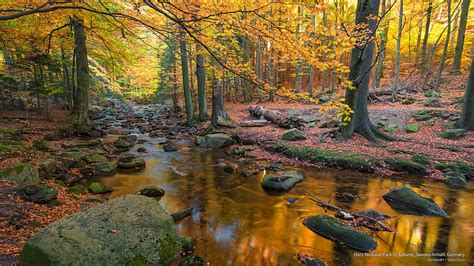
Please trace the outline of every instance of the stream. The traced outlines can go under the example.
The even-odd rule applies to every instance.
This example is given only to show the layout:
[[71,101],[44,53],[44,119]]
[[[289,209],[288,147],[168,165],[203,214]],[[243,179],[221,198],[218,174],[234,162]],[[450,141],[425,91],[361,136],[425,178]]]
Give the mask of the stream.
[[[297,265],[296,256],[300,252],[314,256],[330,265],[406,265],[433,264],[435,259],[440,264],[456,261],[462,265],[468,265],[473,262],[474,244],[474,187],[471,181],[466,189],[452,189],[441,182],[407,176],[385,177],[340,170],[292,168],[286,165],[285,170],[297,170],[306,178],[289,192],[281,195],[268,194],[259,186],[266,170],[246,178],[238,171],[229,174],[217,165],[222,161],[237,163],[240,169],[248,167],[236,157],[219,150],[204,150],[187,141],[177,141],[178,152],[164,152],[159,138],[152,138],[133,130],[140,139],[148,140],[143,144],[138,144],[130,151],[135,154],[138,147],[145,147],[150,152],[139,154],[146,159],[146,168],[140,172],[130,173],[119,173],[111,177],[103,177],[98,180],[114,189],[107,197],[115,198],[125,194],[137,193],[140,189],[150,185],[158,185],[167,192],[160,200],[161,205],[171,213],[190,207],[194,208],[192,215],[177,223],[178,233],[198,239],[195,253],[203,257],[213,265]],[[377,242],[378,247],[370,253],[359,253],[319,236],[303,226],[302,221],[307,216],[324,213],[324,210],[303,195],[310,193],[331,204],[353,211],[372,209],[395,217],[387,222],[397,233],[381,232],[372,235]],[[449,214],[448,218],[398,214],[381,197],[391,189],[405,184],[424,196],[429,196]],[[445,253],[448,257],[425,256],[432,253]],[[259,161],[262,166],[269,162]],[[117,138],[110,134],[107,138]]]

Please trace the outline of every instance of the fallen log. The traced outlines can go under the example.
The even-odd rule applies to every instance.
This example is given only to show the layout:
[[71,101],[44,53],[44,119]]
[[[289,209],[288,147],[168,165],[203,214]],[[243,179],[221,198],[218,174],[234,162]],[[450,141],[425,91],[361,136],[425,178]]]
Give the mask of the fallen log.
[[186,209],[176,212],[172,214],[171,213],[171,218],[172,216],[174,222],[177,222],[191,215],[193,210],[193,208],[186,208]]
[[265,126],[269,124],[269,121],[267,120],[248,120],[246,121],[242,121],[240,124],[241,127],[261,127]]
[[305,124],[303,119],[295,116],[289,116],[279,111],[266,109],[261,106],[254,106],[249,108],[249,112],[253,115],[257,117],[262,117],[281,128],[301,128]]

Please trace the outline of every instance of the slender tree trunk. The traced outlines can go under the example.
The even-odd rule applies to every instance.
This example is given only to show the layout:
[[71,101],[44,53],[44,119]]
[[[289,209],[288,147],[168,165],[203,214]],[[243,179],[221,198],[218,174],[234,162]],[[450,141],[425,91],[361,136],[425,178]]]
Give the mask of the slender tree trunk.
[[[423,18],[417,23],[419,24],[418,27],[417,39],[415,55],[415,65],[418,65],[420,56],[420,52],[421,38],[423,27],[422,22],[423,24]],[[424,7],[424,2],[422,2],[422,10]]]
[[453,66],[453,73],[458,75],[461,71],[461,61],[463,52],[465,36],[465,33],[468,17],[470,5],[470,0],[462,0],[462,5],[461,18],[460,18],[458,31],[457,40],[455,51],[455,54]]
[[[190,85],[192,104],[193,102],[193,107],[198,105],[197,100],[197,96],[195,91],[194,82],[193,65],[193,61],[192,59],[193,57],[191,45],[190,44],[188,51],[189,69]],[[194,107],[193,110],[194,112]]]
[[173,92],[172,96],[173,106],[174,111],[178,111],[179,110],[177,94],[178,94],[178,76],[177,69],[176,60],[173,60]]
[[[380,83],[383,72],[385,58],[386,50],[385,52],[387,40],[388,35],[389,23],[387,22],[384,26],[380,34],[380,47],[379,56],[377,64],[377,67],[375,75],[374,87],[376,88],[380,88]],[[386,5],[386,0],[382,0],[381,5],[381,16],[384,16],[384,20],[388,20],[388,14],[386,14],[387,10]],[[390,7],[390,0],[388,0],[388,4]]]
[[435,82],[435,90],[438,90],[440,85],[445,64],[446,61],[449,44],[451,33],[451,15],[452,17],[451,10],[451,0],[447,0],[447,5],[448,19],[447,30],[443,52],[441,60]]
[[367,107],[368,101],[367,99],[371,65],[374,52],[374,44],[370,37],[376,29],[376,22],[368,18],[378,15],[379,0],[358,0],[356,12],[356,24],[367,24],[369,31],[366,38],[366,43],[360,44],[353,48],[352,51],[349,78],[352,82],[355,89],[346,89],[345,102],[353,112],[350,116],[350,120],[347,121],[348,117],[344,116],[341,123],[345,124],[341,129],[342,136],[349,139],[356,132],[362,135],[371,141],[378,142],[378,137],[391,139],[382,133],[370,122]]
[[72,100],[73,98],[71,85],[70,84],[69,71],[67,66],[65,56],[64,49],[61,45],[61,55],[63,71],[63,85],[65,93],[66,93],[67,101],[69,108],[73,107],[72,106]]
[[[244,65],[248,65],[250,60],[250,45],[249,41],[245,36],[241,36],[241,41],[242,57],[243,63]],[[247,102],[253,101],[252,100],[251,83],[247,80],[242,80],[242,88],[244,96],[244,101]]]
[[426,22],[424,36],[422,46],[421,56],[422,62],[422,68],[424,68],[426,67],[427,59],[428,59],[427,54],[427,46],[430,30],[431,17],[432,15],[433,4],[432,0],[430,0],[428,4],[428,6],[426,18]]
[[182,66],[182,78],[184,93],[185,105],[187,118],[187,122],[188,126],[192,126],[193,116],[193,112],[194,114],[193,107],[192,98],[190,85],[189,74],[188,58],[187,51],[187,44],[185,40],[183,38],[184,38],[184,34],[182,32],[182,39],[180,41],[181,62]]
[[471,64],[469,77],[468,80],[466,90],[465,90],[463,106],[460,119],[458,122],[458,127],[470,130],[474,130],[474,49],[471,56],[473,60]]
[[397,95],[397,91],[399,86],[400,78],[400,72],[399,67],[400,69],[401,46],[401,42],[403,26],[403,0],[400,0],[399,5],[399,10],[398,31],[397,42],[396,55],[394,69],[394,75],[395,77],[392,94],[392,101],[396,101]]
[[199,120],[204,122],[207,118],[207,107],[206,84],[206,72],[204,64],[205,64],[205,60],[204,56],[201,52],[200,54],[199,48],[197,48],[196,63],[196,72],[197,78],[198,94],[199,116]]
[[[313,93],[314,85],[314,71],[315,73],[314,65],[310,65],[309,74],[309,96],[312,97],[314,96],[314,91]],[[312,14],[311,17],[311,30],[313,31],[315,30],[316,22],[316,18],[315,14]]]
[[90,81],[86,43],[86,35],[83,23],[83,20],[74,16],[71,22],[74,32],[75,54],[77,67],[76,68],[77,83],[76,94],[74,100],[74,106],[71,114],[73,127],[76,133],[83,134],[88,133],[89,129],[89,119],[88,115],[89,105],[89,79]]

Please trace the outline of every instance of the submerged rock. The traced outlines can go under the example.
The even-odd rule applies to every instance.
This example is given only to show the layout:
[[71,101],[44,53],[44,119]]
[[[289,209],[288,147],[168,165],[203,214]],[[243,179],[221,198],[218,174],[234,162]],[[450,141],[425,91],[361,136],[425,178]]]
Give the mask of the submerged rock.
[[167,141],[163,146],[163,150],[166,152],[171,152],[176,151],[178,150],[176,145],[175,143],[171,141]]
[[57,189],[49,185],[45,184],[42,184],[38,185],[34,185],[28,186],[20,192],[23,199],[36,203],[41,203],[39,204],[47,203],[52,200],[56,198],[59,192]]
[[374,250],[377,246],[376,241],[367,234],[350,226],[346,225],[342,223],[337,219],[326,215],[318,215],[307,218],[302,223],[309,229],[319,235],[327,239],[343,244],[343,245],[356,250],[364,252],[368,252]]
[[149,186],[142,189],[137,193],[140,195],[141,195],[149,197],[160,197],[164,195],[165,193],[165,191],[161,188],[157,186]]
[[202,147],[207,148],[224,148],[229,146],[233,143],[233,139],[229,136],[224,134],[219,133],[217,134],[210,134],[203,137],[201,136],[197,136],[196,140],[196,144]]
[[146,163],[144,159],[140,157],[137,157],[133,154],[129,153],[125,153],[120,156],[117,164],[118,168],[123,169],[141,169],[145,167]]
[[369,209],[370,210],[366,210],[354,213],[357,215],[360,215],[369,217],[379,221],[384,220],[390,219],[391,217],[391,216],[380,213],[375,210]]
[[280,175],[266,175],[263,179],[261,183],[261,186],[265,189],[279,191],[287,191],[294,187],[297,183],[302,181],[303,180],[303,176],[299,173],[295,171],[287,171]]
[[40,232],[36,234],[28,240],[21,251],[20,260],[20,265],[68,265],[72,263],[79,265],[95,265],[105,263],[109,265],[165,265],[181,251],[181,242],[171,217],[154,199],[136,195],[127,195],[115,199],[101,205],[95,206],[53,223]]
[[466,179],[462,173],[458,172],[448,172],[445,176],[445,177],[444,181],[447,186],[454,188],[462,188],[466,187],[467,184]]
[[417,215],[421,215],[440,216],[444,217],[448,216],[444,210],[439,206],[431,199],[422,196],[418,194],[411,189],[406,186],[394,189],[384,195],[383,196],[384,200],[394,209],[399,212],[404,213]]
[[290,141],[305,140],[306,138],[304,134],[299,130],[295,128],[287,130],[283,133],[282,138],[284,140]]
[[0,179],[4,179],[12,181],[19,185],[37,185],[39,182],[39,174],[38,170],[34,165],[27,163],[18,163],[20,164],[11,165],[6,168],[0,172]]

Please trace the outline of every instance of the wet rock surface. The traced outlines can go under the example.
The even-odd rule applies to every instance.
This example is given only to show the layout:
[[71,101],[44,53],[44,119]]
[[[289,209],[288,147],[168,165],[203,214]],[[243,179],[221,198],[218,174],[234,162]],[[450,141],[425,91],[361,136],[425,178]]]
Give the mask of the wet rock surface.
[[264,189],[278,191],[287,191],[294,187],[297,183],[303,181],[303,176],[299,173],[295,171],[287,171],[279,175],[266,175],[263,179],[261,183],[261,185]]
[[404,213],[418,215],[440,216],[444,217],[448,216],[446,212],[431,199],[422,196],[418,194],[410,188],[404,186],[399,188],[394,189],[384,195],[383,194],[383,199],[394,209],[399,212]]

